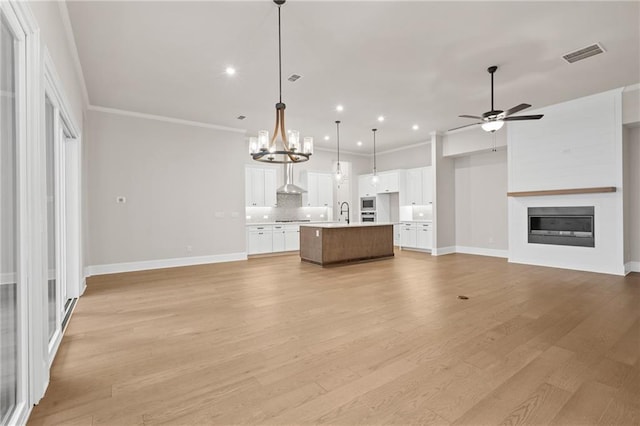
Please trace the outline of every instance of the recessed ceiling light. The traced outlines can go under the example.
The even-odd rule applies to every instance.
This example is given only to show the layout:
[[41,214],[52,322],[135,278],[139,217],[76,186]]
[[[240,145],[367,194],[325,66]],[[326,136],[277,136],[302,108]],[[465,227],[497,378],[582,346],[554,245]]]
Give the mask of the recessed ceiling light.
[[325,137],[324,135],[324,140],[327,141],[330,139],[330,136],[326,135]]
[[420,127],[416,124],[415,123],[412,127],[413,130],[418,130],[419,128]]
[[336,111],[341,112],[345,109],[344,108],[343,105],[337,105],[336,107]]
[[382,116],[380,116],[376,119],[380,122],[383,122],[385,119],[385,117],[381,115]]
[[357,145],[360,146],[362,146],[362,141],[357,141]]
[[230,66],[225,69],[225,73],[230,76],[232,76],[236,74],[236,69]]

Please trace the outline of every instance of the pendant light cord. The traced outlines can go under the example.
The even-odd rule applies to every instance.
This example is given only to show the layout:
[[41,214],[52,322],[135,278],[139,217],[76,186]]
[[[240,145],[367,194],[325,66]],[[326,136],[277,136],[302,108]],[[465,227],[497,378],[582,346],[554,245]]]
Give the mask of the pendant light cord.
[[377,129],[373,128],[375,129],[372,129],[373,133],[373,141],[374,159],[373,169],[374,175],[375,175],[377,171],[376,158],[376,135]]
[[282,6],[278,5],[278,40],[279,72],[279,102],[282,103],[282,60],[281,37],[281,7]]
[[337,161],[339,167],[340,161],[340,149],[339,145],[340,141],[339,130],[340,121],[338,120],[339,121],[335,121],[337,128]]

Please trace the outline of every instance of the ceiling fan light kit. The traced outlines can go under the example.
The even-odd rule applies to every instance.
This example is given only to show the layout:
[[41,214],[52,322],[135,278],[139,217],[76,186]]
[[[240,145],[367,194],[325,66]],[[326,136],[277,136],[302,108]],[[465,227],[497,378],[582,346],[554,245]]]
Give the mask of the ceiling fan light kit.
[[512,116],[512,115],[532,106],[529,104],[523,103],[504,111],[495,109],[494,104],[494,75],[498,68],[496,65],[488,67],[487,71],[491,74],[491,110],[484,113],[480,116],[466,115],[460,115],[461,118],[470,118],[481,121],[474,123],[454,128],[448,131],[452,131],[468,127],[480,125],[484,131],[492,133],[502,128],[505,121],[514,121],[537,120],[541,119],[543,116],[542,114],[521,116]]

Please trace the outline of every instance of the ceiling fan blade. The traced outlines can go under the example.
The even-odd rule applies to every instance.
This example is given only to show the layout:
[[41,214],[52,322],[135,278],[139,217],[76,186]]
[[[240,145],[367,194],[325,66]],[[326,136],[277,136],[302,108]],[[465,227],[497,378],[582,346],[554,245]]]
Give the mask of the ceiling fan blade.
[[515,121],[532,120],[536,120],[540,119],[545,115],[541,114],[537,115],[516,116],[510,117],[506,117],[502,120],[505,121]]
[[468,127],[475,126],[476,126],[484,123],[480,122],[477,122],[479,123],[474,123],[450,129],[447,131],[452,131],[457,130]]
[[503,112],[503,117],[507,117],[511,115],[519,112],[523,110],[531,107],[531,105],[524,103],[522,103]]
[[482,120],[482,117],[469,115],[459,115],[459,117],[464,118],[470,118],[480,120]]

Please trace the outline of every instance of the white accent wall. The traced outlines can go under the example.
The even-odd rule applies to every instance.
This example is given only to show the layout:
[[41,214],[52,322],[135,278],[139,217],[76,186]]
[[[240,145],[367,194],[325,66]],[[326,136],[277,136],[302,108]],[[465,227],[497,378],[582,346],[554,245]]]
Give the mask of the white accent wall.
[[[102,273],[243,258],[245,254],[244,157],[248,156],[243,133],[226,131],[90,110],[88,114],[87,127],[89,151],[88,165],[88,215],[91,226],[88,255],[89,273]],[[119,196],[126,197],[126,203],[116,203]]]
[[[516,123],[508,127],[509,171],[509,192],[614,186],[618,189],[616,193],[558,196],[509,197],[509,260],[513,262],[617,274],[624,274],[622,131],[621,109],[622,89],[606,92],[540,109],[536,112],[546,114],[542,120]],[[595,206],[595,248],[559,246],[527,243],[527,207],[544,207],[548,206]]]

